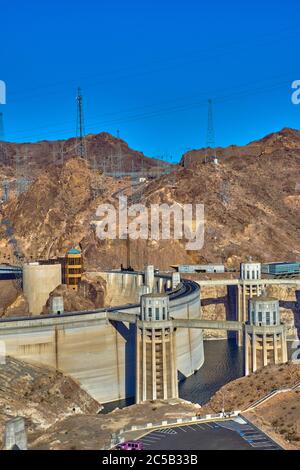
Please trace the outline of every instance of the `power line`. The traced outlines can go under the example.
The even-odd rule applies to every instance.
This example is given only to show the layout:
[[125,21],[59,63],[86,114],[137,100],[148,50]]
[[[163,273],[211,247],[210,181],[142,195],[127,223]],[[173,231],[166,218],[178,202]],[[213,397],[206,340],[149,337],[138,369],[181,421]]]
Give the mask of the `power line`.
[[[90,121],[93,125],[110,125],[118,123],[131,122],[137,120],[154,117],[199,107],[203,106],[207,104],[207,99],[197,101],[193,100],[193,102],[169,107],[160,107],[149,112],[139,113],[110,120],[105,120],[99,121],[100,120]],[[245,97],[260,93],[264,91],[269,91],[272,89],[287,85],[289,83],[287,80],[278,82],[273,87],[269,79],[265,85],[257,86],[253,89],[236,90],[232,93],[221,95],[216,95],[213,101],[218,103],[231,100],[241,96]],[[62,135],[71,130],[69,129],[63,129],[60,127],[56,135]],[[46,128],[51,128],[51,126],[45,127],[33,128],[31,130]],[[119,114],[120,112],[116,113],[107,113],[110,115]],[[22,131],[18,134],[25,134],[26,131]],[[147,107],[145,106],[136,109],[144,109]],[[27,134],[24,138],[32,137]],[[45,135],[41,135],[41,139],[43,139]],[[126,113],[125,109],[122,113]],[[227,90],[222,90],[226,93]],[[53,127],[54,132],[56,128]],[[13,133],[17,135],[17,132]]]

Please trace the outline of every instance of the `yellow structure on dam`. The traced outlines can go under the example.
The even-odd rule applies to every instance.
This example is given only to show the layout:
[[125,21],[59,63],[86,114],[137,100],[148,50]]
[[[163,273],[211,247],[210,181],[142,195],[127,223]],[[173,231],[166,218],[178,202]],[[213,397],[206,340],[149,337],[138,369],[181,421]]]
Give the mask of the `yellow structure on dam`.
[[69,288],[74,290],[78,290],[78,286],[81,280],[83,270],[82,255],[80,250],[73,248],[67,251],[65,259],[64,268],[64,282],[67,286]]

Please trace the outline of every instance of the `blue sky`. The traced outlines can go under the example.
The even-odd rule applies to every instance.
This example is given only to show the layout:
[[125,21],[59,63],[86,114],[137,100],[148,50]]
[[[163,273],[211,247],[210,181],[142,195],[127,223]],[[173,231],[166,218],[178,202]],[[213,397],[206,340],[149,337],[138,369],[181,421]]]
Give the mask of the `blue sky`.
[[0,0],[0,79],[7,83],[7,104],[0,107],[4,115],[6,140],[19,142],[66,138],[76,135],[76,89],[79,85],[83,89],[86,131],[95,133],[103,131],[120,134],[133,148],[141,150],[147,155],[178,159],[186,148],[198,148],[206,145],[207,99],[213,99],[216,145],[243,144],[286,126],[300,129],[300,107],[291,104],[291,82],[300,78],[299,48],[300,42],[299,13],[300,7],[298,1],[244,1],[144,0],[104,1],[100,0],[20,1],[5,2]]

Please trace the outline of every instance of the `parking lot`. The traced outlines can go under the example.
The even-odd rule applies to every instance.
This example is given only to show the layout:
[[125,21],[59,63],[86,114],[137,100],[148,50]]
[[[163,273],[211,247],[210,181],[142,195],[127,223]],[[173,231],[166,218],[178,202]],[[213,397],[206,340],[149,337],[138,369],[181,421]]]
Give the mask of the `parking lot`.
[[178,426],[170,428],[166,428],[150,432],[139,439],[143,444],[145,450],[244,450],[278,450],[281,448],[267,436],[248,422],[244,421],[239,418],[238,420],[231,420],[219,422],[199,423],[195,424]]

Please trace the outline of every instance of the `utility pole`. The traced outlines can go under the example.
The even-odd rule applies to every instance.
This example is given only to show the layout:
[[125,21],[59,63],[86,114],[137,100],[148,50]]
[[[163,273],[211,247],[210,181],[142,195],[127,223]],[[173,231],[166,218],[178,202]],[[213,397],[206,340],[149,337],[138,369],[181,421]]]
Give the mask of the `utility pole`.
[[211,99],[209,99],[208,102],[208,116],[207,137],[206,146],[205,163],[210,162],[217,163],[217,159],[215,145],[215,135],[213,117],[213,104]]
[[77,130],[76,134],[77,138],[77,155],[82,158],[85,159],[87,158],[87,153],[85,139],[84,113],[83,112],[83,99],[82,95],[81,88],[78,88],[77,93],[76,102],[77,100]]

